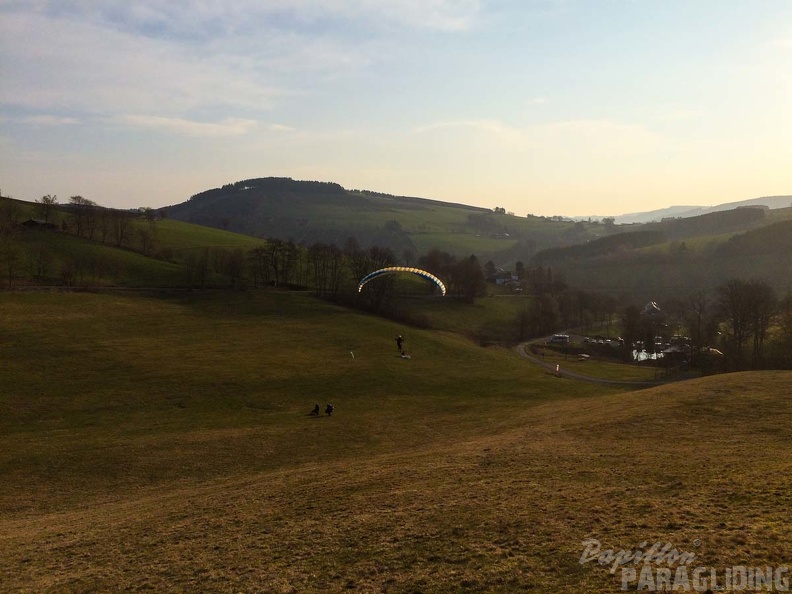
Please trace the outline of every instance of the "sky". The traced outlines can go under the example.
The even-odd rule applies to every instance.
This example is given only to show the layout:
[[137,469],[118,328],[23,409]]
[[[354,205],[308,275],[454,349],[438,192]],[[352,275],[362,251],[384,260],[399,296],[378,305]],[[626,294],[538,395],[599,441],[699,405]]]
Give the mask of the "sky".
[[61,203],[78,194],[105,206],[128,208],[176,204],[203,190],[244,179],[272,176],[335,182],[345,187],[502,208],[520,215],[604,216],[658,209],[673,205],[712,205],[763,196],[792,194],[792,0],[41,0],[0,0],[0,192],[29,202],[54,193]]

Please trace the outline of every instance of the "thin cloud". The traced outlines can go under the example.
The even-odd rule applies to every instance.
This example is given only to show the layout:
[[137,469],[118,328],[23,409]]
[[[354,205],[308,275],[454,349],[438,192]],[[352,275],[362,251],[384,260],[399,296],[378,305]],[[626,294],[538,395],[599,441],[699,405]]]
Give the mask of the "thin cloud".
[[496,120],[490,120],[483,119],[479,120],[465,120],[437,122],[418,127],[413,130],[413,133],[420,134],[441,130],[456,129],[465,129],[501,135],[520,135],[519,130],[511,128]]
[[571,120],[554,122],[538,126],[534,130],[550,136],[555,136],[600,144],[611,147],[620,146],[626,147],[631,146],[646,146],[653,145],[658,137],[643,126],[605,119],[577,119]]
[[524,127],[511,127],[499,121],[482,119],[437,122],[414,129],[412,134],[435,134],[446,135],[455,131],[461,134],[476,134],[476,140],[489,140],[493,146],[511,150],[546,151],[558,154],[579,152],[585,150],[590,150],[595,152],[611,151],[620,155],[639,154],[656,148],[661,141],[659,136],[642,126],[612,120],[584,119],[557,121]]
[[313,74],[326,77],[336,71],[360,67],[368,62],[357,50],[348,51],[331,40],[302,38],[286,33],[268,33],[252,38],[242,38],[231,43],[216,42],[194,47],[179,40],[153,38],[72,19],[59,19],[31,12],[5,14],[0,21],[0,35],[3,40],[4,62],[3,94],[5,103],[39,110],[54,109],[106,114],[161,110],[166,105],[175,117],[189,110],[232,107],[258,111],[271,109],[278,99],[300,93],[298,75]]
[[27,110],[69,112],[109,118],[129,113],[157,113],[162,117],[192,120],[197,113],[204,117],[238,112],[242,118],[277,108],[288,97],[311,94],[319,82],[337,79],[370,67],[393,49],[377,30],[405,27],[458,31],[472,27],[481,13],[481,0],[240,0],[230,3],[187,0],[178,3],[144,0],[128,3],[97,3],[92,0],[44,0],[38,3],[9,3],[0,7],[0,35],[4,51],[3,102]]
[[279,133],[286,133],[295,132],[296,128],[290,126],[279,124],[272,124],[265,126],[266,130]]
[[276,22],[278,27],[295,31],[303,28],[357,26],[364,23],[370,27],[399,25],[412,28],[456,31],[471,28],[479,17],[482,10],[482,0],[236,0],[232,2],[208,2],[204,0],[187,0],[180,2],[164,2],[160,0],[139,0],[121,3],[98,3],[92,0],[47,0],[41,4],[41,11],[48,15],[85,21],[102,22],[117,29],[152,36],[214,38],[271,28],[271,23]]
[[690,121],[702,118],[706,114],[702,110],[696,109],[673,109],[668,111],[662,112],[654,116],[654,119],[665,122],[684,121]]
[[412,27],[421,28],[430,28],[448,31],[464,31],[473,27],[480,15],[481,9],[481,2],[477,0],[402,0],[394,2],[386,0],[370,4],[382,6],[384,16]]
[[132,127],[159,130],[176,133],[185,136],[213,138],[243,136],[250,132],[258,123],[254,120],[230,118],[216,123],[199,122],[180,118],[172,118],[156,116],[138,115],[125,115],[118,118],[119,122]]
[[81,123],[78,119],[71,117],[66,117],[43,114],[41,115],[31,116],[19,119],[18,122],[24,124],[40,127],[45,126],[56,126],[75,125]]

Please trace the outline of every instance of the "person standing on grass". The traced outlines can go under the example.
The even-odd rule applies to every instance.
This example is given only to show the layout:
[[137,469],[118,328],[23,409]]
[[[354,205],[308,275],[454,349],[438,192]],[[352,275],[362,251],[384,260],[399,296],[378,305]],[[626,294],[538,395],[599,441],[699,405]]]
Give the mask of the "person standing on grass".
[[397,349],[400,354],[403,350],[403,343],[404,339],[400,334],[396,339]]
[[325,412],[327,416],[331,416],[334,411],[334,407],[332,404],[328,403],[326,407]]

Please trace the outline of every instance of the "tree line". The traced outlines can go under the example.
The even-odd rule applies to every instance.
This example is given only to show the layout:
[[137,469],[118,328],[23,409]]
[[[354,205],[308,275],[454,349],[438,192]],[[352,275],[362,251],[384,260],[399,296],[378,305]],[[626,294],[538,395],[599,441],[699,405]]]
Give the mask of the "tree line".
[[[246,251],[241,249],[207,248],[191,252],[182,264],[189,286],[201,287],[206,285],[212,272],[228,276],[235,286],[269,286],[310,289],[318,296],[335,298],[357,294],[357,283],[370,272],[390,266],[411,264],[412,254],[408,251],[399,258],[393,250],[379,246],[362,247],[354,237],[348,238],[342,247],[332,243],[317,242],[306,247],[290,241],[271,237],[260,245]],[[418,265],[446,281],[449,295],[470,301],[486,292],[483,269],[475,255],[458,258],[446,252],[433,250],[418,259]],[[362,297],[373,307],[380,306],[393,287],[396,279],[386,276],[368,284]],[[433,290],[432,285],[427,285],[427,291]]]
[[638,341],[654,347],[656,335],[685,335],[688,339],[689,363],[704,370],[738,371],[749,369],[792,368],[792,292],[780,298],[769,283],[756,279],[738,279],[734,278],[710,290],[698,290],[683,298],[669,300],[663,305],[663,316],[645,315],[637,305],[626,306],[622,313],[621,324],[625,347],[625,358],[629,358],[629,349]]
[[[271,237],[252,249],[207,247],[176,253],[166,246],[158,246],[156,221],[166,213],[144,208],[135,212],[105,208],[80,196],[71,197],[67,205],[59,205],[56,196],[46,195],[36,202],[37,215],[45,222],[59,220],[59,229],[99,244],[121,247],[179,264],[182,275],[175,274],[170,285],[198,288],[228,286],[236,288],[272,286],[307,289],[319,296],[364,306],[384,313],[395,301],[394,278],[386,276],[368,285],[362,296],[357,295],[357,281],[373,270],[399,264],[418,265],[444,280],[450,296],[470,302],[487,293],[486,277],[496,269],[491,261],[482,266],[474,254],[462,258],[435,248],[417,258],[408,249],[399,257],[392,249],[375,246],[364,248],[351,236],[342,246],[322,242],[306,245]],[[697,291],[687,297],[670,299],[663,303],[664,318],[662,324],[641,314],[641,305],[604,293],[584,291],[569,286],[553,267],[516,262],[515,273],[521,293],[531,298],[520,301],[522,306],[504,340],[519,340],[546,335],[563,329],[580,328],[583,333],[594,324],[604,322],[608,332],[621,333],[627,349],[638,341],[653,346],[657,334],[687,334],[691,343],[691,365],[706,361],[701,351],[710,345],[723,351],[723,368],[729,370],[792,366],[792,294],[780,298],[769,284],[760,280],[733,279],[710,291]],[[17,202],[5,200],[0,201],[0,282],[10,288],[16,278],[56,279],[65,286],[88,284],[116,283],[124,277],[123,266],[107,252],[87,246],[59,259],[45,244],[20,241],[20,210]]]
[[[18,202],[8,199],[0,200],[0,278],[8,289],[23,277],[50,283],[55,279],[67,286],[89,282],[99,284],[107,279],[118,280],[123,272],[120,261],[109,253],[98,248],[99,244],[136,251],[150,256],[155,255],[166,260],[169,254],[167,248],[157,249],[156,219],[163,217],[163,212],[148,208],[142,208],[135,211],[107,208],[79,195],[70,197],[67,203],[60,204],[56,195],[46,195],[35,201],[33,212],[35,225],[79,237],[93,243],[61,250],[50,247],[48,242],[32,241],[23,231],[23,210]],[[134,221],[145,221],[144,225]]]

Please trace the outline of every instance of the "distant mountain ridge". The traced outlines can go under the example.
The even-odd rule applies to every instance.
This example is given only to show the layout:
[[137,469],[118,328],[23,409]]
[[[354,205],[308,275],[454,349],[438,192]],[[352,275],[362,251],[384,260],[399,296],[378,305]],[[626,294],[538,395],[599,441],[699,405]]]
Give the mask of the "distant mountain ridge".
[[651,211],[622,214],[614,217],[617,224],[624,224],[658,222],[665,218],[688,218],[726,210],[730,210],[745,206],[765,206],[771,209],[785,208],[792,206],[792,195],[784,196],[769,196],[728,203],[707,207],[691,205],[687,206],[679,205]]

